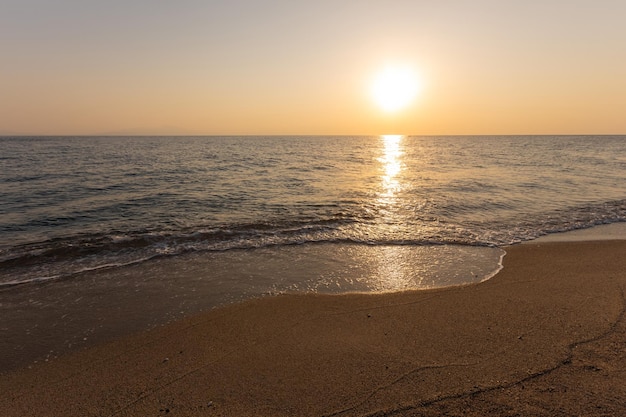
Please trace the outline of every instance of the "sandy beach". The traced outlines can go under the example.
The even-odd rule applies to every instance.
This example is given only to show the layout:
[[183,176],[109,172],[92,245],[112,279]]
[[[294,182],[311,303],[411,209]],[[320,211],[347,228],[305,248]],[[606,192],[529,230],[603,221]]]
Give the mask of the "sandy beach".
[[503,270],[490,280],[479,284],[435,290],[372,295],[291,295],[263,298],[216,309],[148,331],[0,376],[0,414],[6,416],[412,416],[518,416],[610,416],[626,414],[626,325],[624,321],[626,276],[626,240],[524,244],[507,248]]

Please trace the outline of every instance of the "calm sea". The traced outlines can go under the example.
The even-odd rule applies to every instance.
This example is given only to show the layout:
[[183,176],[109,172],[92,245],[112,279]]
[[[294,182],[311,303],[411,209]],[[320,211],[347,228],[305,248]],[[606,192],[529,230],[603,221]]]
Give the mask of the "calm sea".
[[488,278],[500,269],[504,246],[547,234],[626,220],[626,136],[529,136],[445,137],[375,136],[363,137],[0,137],[0,317],[0,372],[80,346],[150,327],[187,314],[245,298],[292,291],[306,292],[389,291],[470,283]]
[[430,137],[377,136],[366,137],[0,137],[0,286],[68,277],[87,270],[137,263],[162,256],[319,243],[351,243],[369,245],[458,245],[475,247],[507,245],[555,232],[626,220],[626,136],[548,136]]

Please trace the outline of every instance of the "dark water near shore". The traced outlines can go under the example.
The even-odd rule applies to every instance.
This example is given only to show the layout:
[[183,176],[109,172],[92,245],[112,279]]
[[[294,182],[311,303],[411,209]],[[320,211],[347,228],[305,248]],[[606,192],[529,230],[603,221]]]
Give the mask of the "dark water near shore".
[[498,271],[503,252],[499,247],[552,233],[626,221],[626,136],[540,136],[428,137],[373,136],[367,137],[92,137],[0,138],[0,311],[3,319],[0,329],[0,372],[68,349],[149,327],[198,311],[245,298],[289,292],[375,292],[438,287],[482,281]]

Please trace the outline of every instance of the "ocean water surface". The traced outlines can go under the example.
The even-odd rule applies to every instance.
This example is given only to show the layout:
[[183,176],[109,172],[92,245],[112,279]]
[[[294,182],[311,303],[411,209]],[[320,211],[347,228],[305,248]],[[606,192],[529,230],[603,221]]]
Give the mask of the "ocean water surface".
[[52,316],[67,335],[58,345],[73,345],[93,334],[115,334],[120,321],[154,325],[183,314],[250,297],[287,292],[375,292],[457,285],[485,280],[499,270],[504,246],[530,240],[546,234],[626,221],[626,136],[536,136],[432,137],[412,136],[314,137],[3,137],[0,141],[0,309],[4,319],[5,351],[25,350],[22,333],[41,340],[45,332],[36,324]]
[[90,137],[0,138],[2,200],[0,211],[0,285],[65,277],[87,270],[139,262],[156,257],[187,253],[314,243],[353,243],[371,245],[430,245],[499,246],[531,239],[549,233],[626,220],[626,137],[599,136],[561,137],[428,137],[376,136],[370,137]]

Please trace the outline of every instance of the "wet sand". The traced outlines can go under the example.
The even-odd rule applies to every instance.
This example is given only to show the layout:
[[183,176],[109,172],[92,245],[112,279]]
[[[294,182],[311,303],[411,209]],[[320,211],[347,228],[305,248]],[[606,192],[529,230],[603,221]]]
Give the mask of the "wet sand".
[[508,248],[503,270],[488,282],[460,287],[377,295],[290,295],[258,299],[217,309],[148,331],[0,376],[0,414],[6,416],[380,416],[496,415],[501,416],[626,415],[626,325],[624,321],[626,276],[626,240],[607,241],[527,244]]

